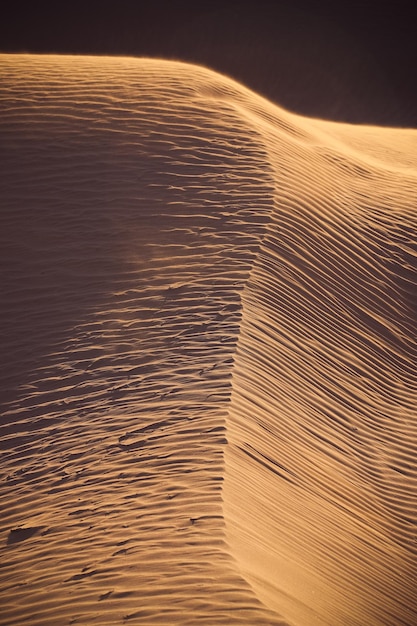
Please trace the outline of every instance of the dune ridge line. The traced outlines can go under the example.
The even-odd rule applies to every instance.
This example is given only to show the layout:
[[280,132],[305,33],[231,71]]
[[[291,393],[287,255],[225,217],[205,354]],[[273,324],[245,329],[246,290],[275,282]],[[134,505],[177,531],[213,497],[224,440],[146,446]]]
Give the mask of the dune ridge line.
[[0,55],[1,244],[5,299],[1,311],[2,342],[0,446],[2,451],[0,624],[131,624],[363,625],[410,624],[416,620],[416,372],[416,131],[354,126],[304,118],[285,111],[225,76],[194,65],[157,59],[44,55]]
[[242,295],[243,310],[232,378],[232,395],[228,413],[224,505],[227,538],[241,569],[262,601],[282,614],[292,624],[413,624],[417,618],[417,605],[413,589],[417,581],[416,542],[417,431],[416,414],[416,231],[416,131],[353,127],[305,119],[295,132],[281,132],[276,124],[262,122],[270,162],[275,169],[275,209]]

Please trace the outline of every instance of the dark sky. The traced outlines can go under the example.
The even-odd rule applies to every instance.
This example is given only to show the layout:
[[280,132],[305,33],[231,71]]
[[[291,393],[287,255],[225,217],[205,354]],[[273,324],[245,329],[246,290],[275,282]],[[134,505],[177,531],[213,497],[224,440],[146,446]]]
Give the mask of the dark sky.
[[180,0],[145,2],[139,0],[97,3],[87,1],[83,3],[43,2],[24,3],[16,1],[5,3],[0,28],[0,50],[6,52],[41,52],[142,55],[193,61],[229,75],[281,105],[302,114],[338,120],[417,127],[417,30],[412,8],[392,0],[392,4],[352,0],[344,4],[334,0],[276,1],[260,0],[256,2]]

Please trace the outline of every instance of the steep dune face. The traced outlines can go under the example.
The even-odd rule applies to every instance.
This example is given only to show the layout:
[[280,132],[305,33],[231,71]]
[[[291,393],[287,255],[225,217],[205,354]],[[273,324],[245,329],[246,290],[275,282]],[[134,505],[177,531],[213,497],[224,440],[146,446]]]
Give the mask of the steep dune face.
[[[261,598],[295,624],[414,624],[417,616],[416,588],[417,456],[416,335],[416,179],[410,171],[406,154],[401,168],[396,154],[402,139],[416,133],[373,131],[378,140],[370,147],[365,129],[364,151],[360,151],[361,130],[355,131],[346,148],[336,142],[337,132],[325,145],[325,133],[314,142],[280,138],[269,143],[277,181],[274,213],[243,296],[243,314],[233,377],[233,390],[229,414],[224,499],[229,540],[242,568]],[[315,123],[323,134],[327,125]]]
[[416,620],[416,351],[416,132],[346,126],[292,116],[225,77],[195,66],[149,59],[21,56],[1,57],[1,246],[5,271],[1,317],[3,336],[1,441],[3,478],[0,489],[2,582],[0,594],[2,624],[213,624],[413,624]]

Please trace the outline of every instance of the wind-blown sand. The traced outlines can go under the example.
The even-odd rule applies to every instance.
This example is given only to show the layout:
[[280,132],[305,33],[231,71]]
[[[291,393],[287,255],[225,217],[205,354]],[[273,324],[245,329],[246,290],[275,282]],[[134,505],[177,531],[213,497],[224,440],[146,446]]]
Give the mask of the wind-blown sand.
[[118,624],[359,626],[417,624],[417,392],[416,350],[417,260],[417,131],[344,125],[294,116],[223,76],[197,66],[151,59],[6,55],[0,56],[1,248],[3,274],[1,317],[2,343],[0,623],[6,625]]

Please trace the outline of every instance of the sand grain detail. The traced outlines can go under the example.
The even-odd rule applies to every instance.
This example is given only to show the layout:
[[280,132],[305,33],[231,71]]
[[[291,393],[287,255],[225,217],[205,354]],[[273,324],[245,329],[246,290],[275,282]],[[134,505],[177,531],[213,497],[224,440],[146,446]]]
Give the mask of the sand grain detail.
[[241,625],[411,625],[417,621],[416,586],[416,268],[416,131],[353,127],[293,116],[227,78],[195,66],[151,59],[2,55],[0,69],[1,228],[0,241],[2,272],[1,342],[0,624],[7,626],[80,624]]

